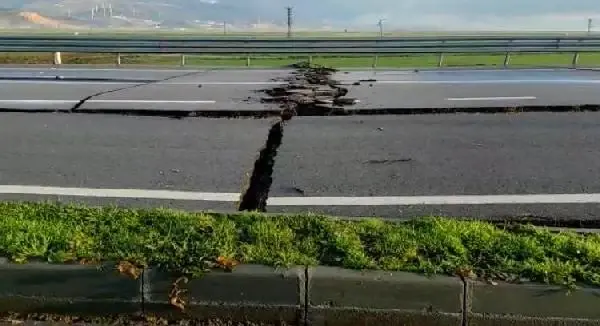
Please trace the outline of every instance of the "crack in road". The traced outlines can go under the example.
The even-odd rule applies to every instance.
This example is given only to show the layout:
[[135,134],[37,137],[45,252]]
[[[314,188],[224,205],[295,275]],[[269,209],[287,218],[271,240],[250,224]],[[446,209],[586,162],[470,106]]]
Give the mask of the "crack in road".
[[[347,89],[336,86],[335,82],[331,80],[331,75],[335,70],[322,67],[312,67],[303,65],[298,67],[298,72],[294,73],[292,77],[288,78],[288,85],[262,90],[273,97],[272,102],[280,103],[280,119],[270,128],[265,146],[260,150],[258,158],[255,162],[249,185],[242,197],[238,211],[255,211],[266,212],[269,194],[273,181],[274,168],[278,151],[283,141],[284,127],[295,115],[318,111],[321,112],[329,110],[319,105],[318,97],[326,97],[332,104],[347,103],[355,103],[350,99],[338,101],[348,93]],[[329,88],[319,87],[327,84]],[[304,193],[302,189],[298,191]]]
[[104,91],[98,92],[94,94],[88,96],[82,99],[71,108],[69,109],[69,113],[77,113],[79,108],[91,99],[99,96],[112,93],[136,88],[155,84],[183,77],[191,76],[196,75],[208,72],[205,70],[200,71],[194,71],[178,75],[168,77],[161,79],[149,81],[145,81],[137,84]]

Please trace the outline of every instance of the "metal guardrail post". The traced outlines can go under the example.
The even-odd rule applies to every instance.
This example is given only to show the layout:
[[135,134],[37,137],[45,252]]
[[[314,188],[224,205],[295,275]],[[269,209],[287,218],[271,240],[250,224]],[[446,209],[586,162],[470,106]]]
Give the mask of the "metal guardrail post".
[[121,54],[119,53],[117,53],[116,60],[116,65],[119,66],[121,65]]
[[572,63],[572,65],[573,67],[577,67],[579,60],[579,52],[575,52],[573,56]]
[[312,65],[313,59],[312,55],[311,54],[308,58],[308,61],[309,65]]
[[54,56],[53,61],[54,65],[60,65],[62,64],[61,53],[62,52],[54,52]]
[[181,54],[181,60],[180,64],[182,67],[185,66],[186,63],[186,59],[185,54]]
[[375,69],[376,69],[378,64],[378,55],[376,55],[373,57],[372,68]]
[[[444,63],[444,53],[442,52],[439,53],[438,67],[442,67]],[[442,48],[445,44],[445,42],[443,39],[441,42]]]
[[249,54],[246,58],[246,66],[249,67],[250,67],[251,63],[251,58]]
[[505,69],[510,63],[510,52],[506,52],[504,59],[503,67],[504,65]]

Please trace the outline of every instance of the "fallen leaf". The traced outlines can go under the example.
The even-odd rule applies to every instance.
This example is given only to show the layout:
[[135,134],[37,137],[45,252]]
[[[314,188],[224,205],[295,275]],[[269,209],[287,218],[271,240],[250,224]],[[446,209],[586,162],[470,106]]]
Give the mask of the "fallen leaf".
[[172,288],[169,294],[169,300],[170,304],[174,306],[183,311],[185,308],[186,301],[182,298],[182,294],[183,294],[188,291],[186,289],[182,289],[178,286],[182,281],[185,285],[188,281],[187,277],[183,276],[179,278],[172,284]]
[[136,279],[141,275],[141,269],[131,263],[126,261],[123,261],[118,264],[117,268],[121,274]]
[[476,278],[476,274],[474,273],[472,269],[468,268],[459,268],[456,270],[456,274],[463,280],[470,278],[471,279]]
[[240,263],[239,262],[233,259],[222,256],[219,256],[216,261],[217,267],[218,267],[227,271],[231,272],[235,266],[236,266]]

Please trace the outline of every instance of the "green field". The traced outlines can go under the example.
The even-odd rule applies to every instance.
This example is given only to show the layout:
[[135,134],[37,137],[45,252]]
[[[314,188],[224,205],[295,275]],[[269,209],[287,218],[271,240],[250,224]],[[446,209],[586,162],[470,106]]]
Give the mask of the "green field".
[[[309,56],[256,56],[248,58],[244,56],[220,56],[198,55],[185,55],[185,64],[189,66],[216,67],[243,67],[250,63],[250,67],[284,67],[294,63],[308,60]],[[541,67],[568,66],[572,65],[573,53],[556,53],[552,54],[513,54],[510,58],[510,67],[526,67],[530,66]],[[378,56],[376,66],[380,68],[404,68],[437,67],[439,60],[439,55],[426,55]],[[478,55],[457,54],[455,55],[445,55],[443,65],[447,67],[487,66],[492,67],[500,67],[504,65],[505,54]],[[312,63],[339,68],[357,68],[372,67],[375,61],[372,56],[312,56]],[[154,65],[177,66],[181,64],[181,55],[121,55],[121,64],[128,65]],[[53,64],[53,56],[49,53],[0,53],[0,64]],[[116,65],[116,54],[76,54],[62,53],[62,64],[83,64]],[[600,53],[582,53],[579,59],[579,66],[592,67],[600,65]]]
[[39,260],[57,263],[119,261],[140,266],[152,265],[166,270],[194,274],[204,270],[208,264],[223,264],[231,267],[237,263],[263,264],[272,266],[319,265],[335,266],[352,269],[371,269],[452,275],[467,273],[485,278],[515,281],[523,278],[538,282],[572,286],[579,283],[600,285],[600,234],[555,233],[544,229],[527,226],[507,228],[495,226],[486,222],[466,221],[431,217],[400,223],[387,222],[374,218],[361,221],[348,221],[310,214],[286,215],[267,215],[255,213],[221,214],[178,211],[165,209],[135,209],[32,203],[0,202],[0,256],[8,257],[15,262]]

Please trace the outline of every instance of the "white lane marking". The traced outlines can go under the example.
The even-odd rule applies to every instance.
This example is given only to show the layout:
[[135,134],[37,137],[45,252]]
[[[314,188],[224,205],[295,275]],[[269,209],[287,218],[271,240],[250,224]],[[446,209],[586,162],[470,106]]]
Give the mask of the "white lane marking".
[[193,72],[207,72],[207,69],[150,69],[122,68],[79,68],[63,67],[59,68],[53,67],[0,67],[0,71],[4,70],[31,71],[47,72],[66,71],[119,71],[152,72],[176,72],[180,73]]
[[[578,194],[533,194],[511,195],[471,195],[449,196],[390,196],[368,197],[272,197],[268,198],[268,204],[274,206],[401,206],[424,205],[479,205],[502,204],[600,204],[600,193],[580,193]],[[61,196],[91,197],[130,198],[165,199],[174,200],[206,201],[233,202],[239,201],[240,193],[195,192],[187,191],[128,189],[110,189],[36,186],[12,185],[0,185],[0,194],[54,195]]]
[[285,84],[285,82],[273,82],[261,81],[247,82],[204,82],[200,81],[190,82],[171,82],[169,81],[148,83],[144,81],[134,82],[129,81],[127,82],[109,81],[105,82],[93,81],[73,81],[51,80],[0,80],[0,84],[32,84],[34,85],[39,84],[70,85],[76,84],[81,85],[83,84],[88,85],[136,85],[140,84],[157,85],[171,85],[175,86],[190,85],[198,86],[199,85],[234,86],[239,85],[278,85]]
[[[568,79],[555,79],[551,80],[535,79],[520,80],[508,79],[492,79],[488,80],[377,80],[369,83],[376,84],[400,85],[411,84],[417,85],[422,84],[430,84],[435,85],[442,84],[463,84],[467,85],[474,84],[599,84],[600,80]],[[109,81],[105,82],[95,81],[75,81],[53,80],[0,80],[0,84],[27,84],[36,85],[40,84],[69,85],[130,85],[147,84],[143,81],[137,82],[127,82]],[[207,86],[224,86],[261,85],[282,85],[286,82],[262,81],[249,81],[245,82],[227,81],[209,81],[205,82],[201,81],[185,82],[166,81],[160,82],[146,83],[149,85],[167,85],[178,86],[191,85],[196,86],[200,85]],[[347,79],[338,81],[343,84],[347,83],[351,84],[359,80],[357,79]]]
[[393,196],[371,197],[269,197],[268,204],[274,206],[401,206],[424,205],[479,205],[502,204],[575,204],[600,203],[600,193],[593,194],[546,194],[524,195],[478,195],[456,196]]
[[0,100],[0,105],[22,104],[40,104],[44,105],[55,104],[72,104],[77,103],[80,101],[78,100]]
[[[422,84],[443,84],[463,84],[467,85],[474,84],[599,84],[600,80],[584,79],[525,79],[521,80],[509,79],[491,79],[487,80],[376,80],[369,83],[378,84],[400,85],[409,84],[417,85]],[[79,85],[130,85],[145,84],[145,81],[135,82],[127,82],[109,81],[105,82],[95,81],[75,81],[53,80],[0,80],[0,84],[30,84],[34,85],[39,84],[70,85],[76,84]],[[200,81],[186,82],[167,81],[161,82],[148,83],[148,85],[163,85],[184,86],[182,85],[227,86],[256,85],[281,85],[286,83],[283,81],[279,82],[273,81],[238,81]],[[341,83],[353,83],[358,81],[358,79],[344,79],[338,81]]]
[[109,104],[113,103],[136,104],[213,104],[217,102],[213,100],[89,100],[85,103],[104,103]]
[[228,193],[196,192],[182,191],[160,190],[128,189],[106,189],[88,188],[56,187],[34,186],[6,185],[0,186],[0,194],[20,194],[43,195],[71,196],[82,197],[98,197],[121,198],[136,198],[159,199],[180,200],[203,201],[234,202],[239,201],[240,197],[240,193]]
[[[217,102],[213,100],[89,100],[85,103],[93,103],[116,104],[214,104]],[[0,105],[12,105],[29,104],[40,105],[63,104],[72,104],[80,102],[79,100],[0,100]]]
[[523,79],[519,80],[511,79],[490,79],[488,80],[378,80],[373,84],[519,84],[528,83],[551,84],[596,84],[600,83],[600,80],[570,79]]
[[452,101],[498,101],[519,100],[533,100],[538,99],[534,96],[516,96],[514,97],[476,97],[454,98],[448,98],[445,100]]

